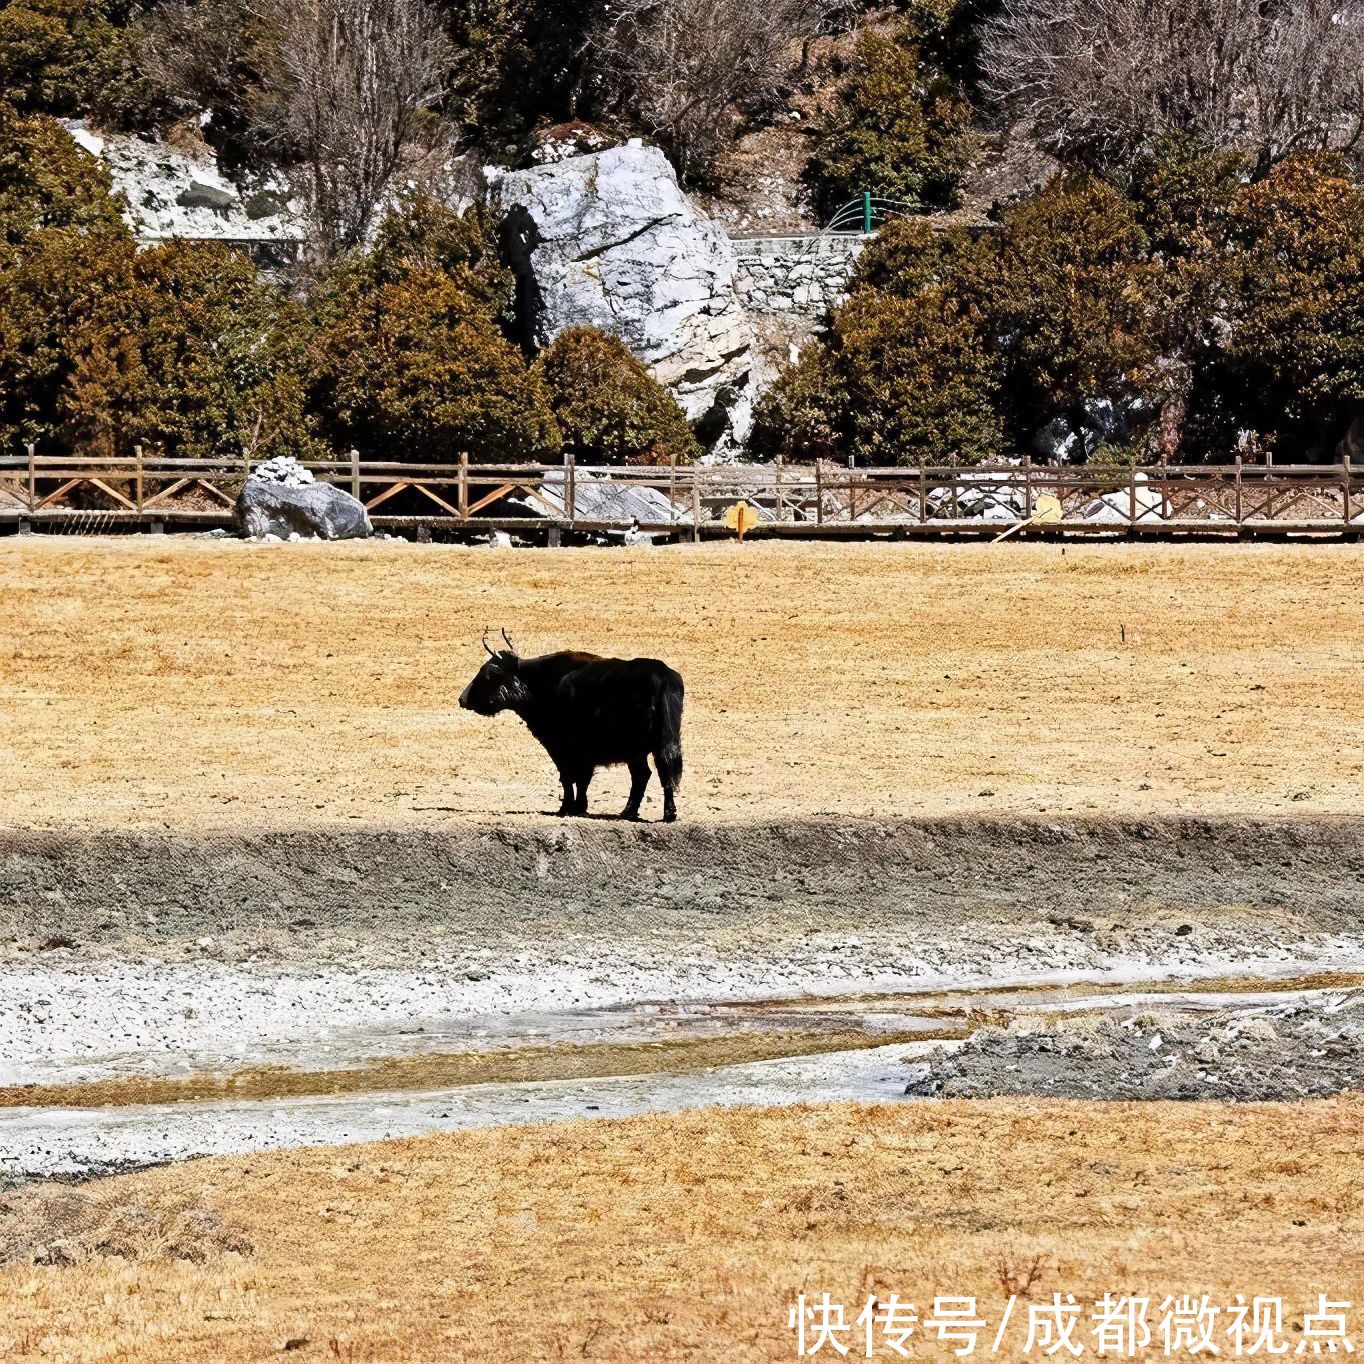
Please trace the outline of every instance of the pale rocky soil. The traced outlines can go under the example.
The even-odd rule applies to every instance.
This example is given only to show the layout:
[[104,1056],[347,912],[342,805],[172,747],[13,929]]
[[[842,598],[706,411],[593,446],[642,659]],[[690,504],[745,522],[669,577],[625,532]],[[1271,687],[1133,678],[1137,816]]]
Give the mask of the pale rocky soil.
[[[165,1361],[222,1364],[278,1358],[369,1361],[540,1360],[790,1360],[796,1357],[787,1311],[798,1292],[849,1304],[851,1320],[869,1296],[897,1294],[927,1312],[935,1295],[973,1295],[991,1328],[977,1355],[984,1358],[1010,1291],[1021,1295],[1001,1359],[1023,1360],[1028,1307],[1071,1292],[1087,1313],[1105,1292],[1152,1297],[1152,1322],[1166,1296],[1189,1292],[1221,1305],[1258,1293],[1282,1297],[1290,1350],[1320,1293],[1357,1304],[1364,1298],[1364,1179],[1357,1153],[1364,1101],[1353,1097],[1294,1105],[1088,1104],[1027,1100],[743,1109],[474,1132],[362,1147],[207,1160],[96,1184],[87,1216],[55,1215],[42,1191],[6,1195],[0,1211],[0,1244],[15,1247],[18,1262],[0,1270],[0,1356],[17,1361]],[[145,1230],[110,1257],[97,1249],[118,1203],[140,1209]],[[913,1357],[949,1361],[953,1347],[918,1335]],[[1136,1358],[1163,1358],[1159,1334]],[[27,1259],[74,1259],[68,1267],[33,1266]]]
[[959,1049],[933,1057],[907,1091],[918,1096],[977,1097],[1029,1094],[1071,1098],[1130,1099],[1224,1099],[1238,1101],[1317,1098],[1347,1091],[1364,1091],[1364,994],[1354,990],[1332,997],[1253,1008],[1223,1009],[1204,1014],[1147,1008],[1078,1018],[1020,1019],[1005,1027],[983,1027]]
[[[456,696],[480,663],[482,628],[505,625],[527,654],[571,646],[612,654],[660,656],[682,670],[688,685],[682,819],[688,823],[945,815],[1355,815],[1364,774],[1364,548],[1103,546],[717,545],[634,551],[496,551],[398,543],[272,546],[149,537],[97,541],[31,537],[0,540],[0,680],[8,715],[0,736],[0,828],[74,830],[448,829],[452,823],[537,824],[558,800],[553,768],[517,720],[486,721],[457,710]],[[624,773],[598,778],[593,808],[613,814],[625,801]]]

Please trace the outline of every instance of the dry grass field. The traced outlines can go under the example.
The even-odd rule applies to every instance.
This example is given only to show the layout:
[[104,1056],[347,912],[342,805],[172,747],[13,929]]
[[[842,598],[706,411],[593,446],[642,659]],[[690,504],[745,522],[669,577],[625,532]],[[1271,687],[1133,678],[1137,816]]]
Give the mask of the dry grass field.
[[[1284,1297],[1288,1340],[1317,1295],[1364,1300],[1364,1171],[1359,1156],[1364,1100],[1352,1097],[1298,1106],[1094,1105],[1020,1101],[724,1111],[471,1133],[376,1146],[210,1160],[113,1180],[98,1187],[104,1210],[134,1204],[118,1238],[127,1258],[96,1258],[64,1268],[0,1268],[0,1358],[18,1361],[174,1361],[178,1364],[231,1364],[275,1358],[444,1364],[460,1360],[742,1361],[796,1358],[787,1307],[799,1291],[856,1305],[895,1293],[927,1311],[935,1296],[974,1295],[990,1328],[974,1357],[1025,1359],[1027,1307],[1070,1292],[1086,1307],[1107,1292],[1152,1296],[1152,1326],[1167,1294],[1209,1294],[1216,1305],[1257,1294]],[[186,1207],[215,1211],[224,1224],[205,1230],[206,1264],[164,1259],[165,1244],[192,1254]],[[1001,1352],[988,1354],[1008,1292],[1027,1289]],[[950,1346],[913,1337],[914,1358],[950,1359]],[[0,1235],[23,1233],[23,1194]],[[1138,1358],[1163,1358],[1160,1336]],[[213,1253],[246,1242],[251,1253]]]
[[[204,540],[29,538],[0,540],[0,679],[9,721],[0,733],[0,826],[103,827],[342,826],[350,820],[404,827],[537,815],[558,803],[549,761],[513,717],[491,722],[458,711],[455,697],[480,663],[483,626],[506,626],[526,653],[568,647],[665,657],[687,677],[685,820],[724,821],[787,817],[981,813],[1346,813],[1357,809],[1364,756],[1364,550],[1356,547],[980,546],[730,544],[651,550],[501,552],[399,543],[252,546]],[[594,808],[612,813],[624,803],[625,775],[599,778]]]
[[[1364,781],[1364,555],[1362,547],[718,545],[651,550],[501,552],[399,543],[251,546],[225,540],[0,539],[0,829],[85,830],[435,829],[456,822],[538,821],[559,797],[550,763],[512,716],[489,722],[459,711],[455,698],[480,663],[483,627],[506,627],[527,654],[565,647],[665,657],[687,677],[685,820],[725,824],[822,816],[1356,814]],[[1318,1293],[1364,1301],[1364,1097],[1290,1106],[1106,1105],[1017,1100],[718,1111],[457,1134],[384,1144],[200,1161],[99,1182],[64,1222],[52,1186],[0,1195],[0,1296],[0,1359],[225,1364],[279,1358],[406,1363],[466,1360],[741,1361],[796,1358],[786,1313],[794,1295],[829,1293],[855,1313],[868,1298],[974,1295],[992,1326],[1015,1290],[1023,1305],[1113,1293],[1283,1296],[1291,1333]],[[593,808],[612,813],[625,801],[624,774],[599,778]],[[915,1336],[914,1358],[951,1359],[953,1346]],[[994,1358],[1024,1359],[1025,1328],[1017,1327]]]

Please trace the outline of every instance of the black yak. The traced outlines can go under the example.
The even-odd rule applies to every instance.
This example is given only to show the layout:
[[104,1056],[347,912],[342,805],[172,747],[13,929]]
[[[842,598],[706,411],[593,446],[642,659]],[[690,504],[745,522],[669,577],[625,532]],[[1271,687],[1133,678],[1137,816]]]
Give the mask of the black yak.
[[684,695],[683,677],[662,662],[651,659],[613,659],[580,652],[563,652],[522,660],[504,631],[505,650],[495,652],[483,638],[489,659],[459,697],[460,707],[489,717],[508,709],[519,715],[555,763],[563,787],[560,816],[587,814],[587,790],[597,767],[625,764],[630,770],[631,790],[622,818],[636,821],[650,776],[648,757],[652,755],[664,793],[664,821],[676,820],[675,792],[683,774],[680,735]]

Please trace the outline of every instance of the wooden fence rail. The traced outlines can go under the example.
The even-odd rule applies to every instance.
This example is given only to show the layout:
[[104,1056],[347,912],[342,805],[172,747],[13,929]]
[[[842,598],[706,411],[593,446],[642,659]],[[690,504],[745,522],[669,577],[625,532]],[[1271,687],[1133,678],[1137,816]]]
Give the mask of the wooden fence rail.
[[[737,502],[747,502],[758,519],[755,535],[860,535],[991,536],[1023,523],[1035,534],[1364,534],[1364,473],[1347,462],[1329,465],[1154,466],[1136,469],[1097,466],[1067,467],[1022,463],[996,467],[856,468],[832,465],[590,467],[566,458],[562,464],[404,463],[347,458],[306,463],[315,478],[346,488],[367,505],[377,525],[611,533],[622,531],[636,518],[645,531],[690,537],[726,533],[726,515]],[[106,458],[48,456],[32,451],[0,458],[0,527],[153,525],[206,526],[226,524],[247,472],[240,462],[156,457]]]

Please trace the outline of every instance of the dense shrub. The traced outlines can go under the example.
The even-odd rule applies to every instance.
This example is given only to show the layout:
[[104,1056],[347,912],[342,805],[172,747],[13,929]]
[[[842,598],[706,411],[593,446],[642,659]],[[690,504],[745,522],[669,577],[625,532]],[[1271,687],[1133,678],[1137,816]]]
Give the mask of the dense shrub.
[[[1004,215],[1001,227],[974,240],[911,221],[888,226],[860,257],[850,301],[835,315],[831,332],[783,376],[761,408],[758,438],[764,448],[876,459],[875,450],[931,450],[935,422],[940,446],[987,452],[1003,428],[1005,449],[1064,447],[1072,458],[1226,460],[1240,446],[1279,449],[1283,458],[1326,458],[1364,405],[1364,192],[1338,161],[1321,154],[1288,159],[1256,181],[1243,157],[1169,141],[1137,165],[1129,198],[1106,181],[1084,174],[1063,175]],[[924,352],[937,345],[940,361],[925,364]]]
[[533,369],[543,381],[566,448],[583,462],[594,464],[659,464],[692,461],[701,450],[679,406],[617,337],[589,327],[568,329],[540,354]]
[[520,351],[504,336],[487,306],[439,270],[420,266],[401,279],[345,292],[333,322],[320,333],[313,351],[316,397],[328,434],[340,444],[353,444],[370,458],[456,462],[462,452],[481,462],[531,461],[556,455],[560,438],[540,379],[528,371]]
[[8,441],[36,441],[46,448],[126,456],[137,443],[175,456],[243,458],[298,451],[310,441],[294,313],[260,282],[250,261],[219,246],[175,242],[139,253],[125,232],[57,228],[38,231],[0,273],[0,428]]
[[1153,362],[1146,309],[1147,239],[1137,219],[1135,206],[1106,182],[1084,175],[1060,177],[1008,215],[976,287],[1002,364],[1009,429],[1020,442],[1042,425],[1059,419],[1067,421],[1078,434],[1085,424],[1085,405],[1099,400],[1120,404],[1142,384],[1144,369]]
[[310,353],[314,403],[328,438],[375,458],[454,462],[463,453],[482,462],[530,461],[556,455],[561,444],[540,376],[529,372],[523,356],[503,330],[512,282],[494,254],[487,221],[478,213],[461,214],[413,195],[381,223],[373,251],[351,257],[335,270],[321,303],[319,331]]
[[88,416],[71,384],[82,345],[76,334],[90,325],[92,304],[97,301],[102,313],[115,312],[131,291],[134,247],[122,226],[89,232],[70,225],[38,229],[24,240],[23,249],[0,252],[0,445],[9,450],[18,442],[36,442],[49,450],[71,450],[82,432],[105,423]]
[[279,453],[301,454],[314,440],[304,409],[303,367],[307,329],[301,313],[260,280],[254,265],[243,255],[213,244],[172,242],[138,253],[133,268],[134,291],[131,315],[121,319],[135,339],[139,371],[137,384],[129,386],[129,403],[139,438],[171,454],[263,458]]
[[1243,440],[1260,449],[1278,446],[1290,458],[1327,456],[1364,397],[1364,290],[1361,285],[1364,195],[1340,162],[1328,156],[1300,156],[1281,163],[1257,181],[1244,157],[1173,144],[1141,166],[1133,184],[1138,213],[1151,242],[1152,267],[1144,280],[1152,348],[1159,358],[1152,371],[1162,414],[1161,451],[1187,458],[1223,459]]
[[906,297],[932,286],[962,288],[963,281],[979,275],[982,255],[988,244],[963,231],[940,231],[922,217],[906,217],[891,220],[882,227],[858,257],[852,280],[852,289],[872,288]]
[[1231,244],[1226,268],[1234,303],[1231,326],[1219,359],[1228,392],[1236,396],[1238,425],[1289,444],[1288,457],[1331,454],[1330,446],[1364,399],[1364,193],[1333,158],[1305,156],[1282,163],[1261,182],[1243,188],[1233,205],[1230,224]]
[[111,198],[109,178],[99,162],[81,151],[56,121],[43,115],[24,117],[6,111],[0,101],[0,244],[18,245],[40,228],[76,226],[122,229],[117,203]]
[[123,17],[106,0],[14,0],[0,9],[0,96],[21,112],[78,113],[89,93],[122,63],[123,31],[110,17]]
[[887,226],[859,261],[851,297],[835,315],[829,336],[807,353],[762,406],[759,438],[767,445],[881,463],[969,462],[1027,445],[1036,430],[1061,418],[1080,430],[1091,402],[1121,402],[1140,392],[1152,362],[1145,294],[1147,243],[1132,203],[1097,179],[1062,178],[1005,216],[1001,229],[974,237],[961,233],[937,233],[913,219]]
[[811,156],[806,175],[820,208],[826,214],[863,191],[933,207],[951,206],[976,152],[969,105],[946,78],[923,61],[918,44],[906,33],[890,35],[869,28],[860,35],[852,62],[838,89],[834,111]]
[[370,249],[355,263],[354,270],[364,286],[398,282],[417,269],[428,269],[442,274],[494,314],[509,321],[515,288],[515,278],[500,258],[495,223],[480,209],[461,211],[422,193],[406,194],[381,223]]
[[846,411],[838,369],[838,353],[829,338],[822,338],[804,349],[797,360],[784,368],[756,405],[750,441],[751,452],[760,457],[783,457],[805,460],[847,458]]
[[974,463],[1001,452],[1002,428],[995,401],[995,368],[976,322],[947,288],[930,286],[902,297],[867,288],[858,291],[836,314],[828,340],[810,348],[765,396],[756,415],[755,445],[766,453],[804,457],[854,457],[863,464],[898,465]]
[[[1077,434],[1085,430],[1089,405],[1098,402],[1122,405],[1145,391],[1153,362],[1149,292],[1148,240],[1138,221],[1136,207],[1105,182],[1086,177],[1061,177],[1005,215],[1001,228],[976,235],[938,232],[912,219],[888,225],[861,256],[854,282],[854,300],[866,292],[913,300],[943,294],[951,299],[961,316],[972,318],[979,347],[999,380],[991,401],[1013,449],[1026,448],[1039,428],[1061,421]],[[886,408],[889,401],[868,390],[867,401]]]

